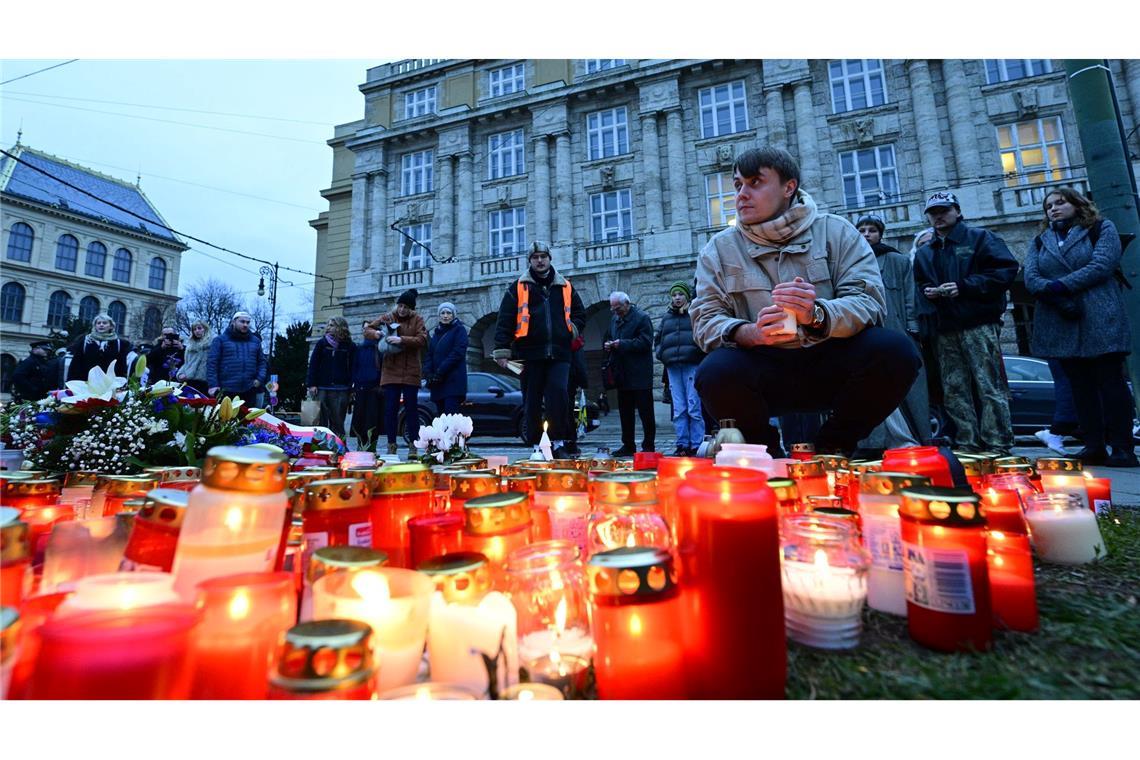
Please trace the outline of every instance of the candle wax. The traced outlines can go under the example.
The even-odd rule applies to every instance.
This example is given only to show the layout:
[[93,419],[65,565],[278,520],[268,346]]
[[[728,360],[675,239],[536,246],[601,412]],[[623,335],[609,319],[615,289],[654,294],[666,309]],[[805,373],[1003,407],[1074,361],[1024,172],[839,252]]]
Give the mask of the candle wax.
[[1073,509],[1057,510],[1044,509],[1028,511],[1025,516],[1032,533],[1033,543],[1040,558],[1045,561],[1063,564],[1083,564],[1105,555],[1105,545],[1100,533],[1096,516],[1088,509],[1077,510]]

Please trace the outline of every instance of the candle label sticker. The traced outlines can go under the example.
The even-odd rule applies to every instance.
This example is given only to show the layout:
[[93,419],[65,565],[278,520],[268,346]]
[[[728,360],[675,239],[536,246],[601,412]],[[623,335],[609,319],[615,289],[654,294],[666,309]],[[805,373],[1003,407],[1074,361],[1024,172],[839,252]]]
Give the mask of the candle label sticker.
[[587,550],[587,519],[582,515],[565,516],[551,510],[551,537],[555,540],[565,540],[575,543],[582,550],[582,556],[586,556]]
[[872,555],[872,563],[876,568],[898,571],[903,571],[903,552],[900,527],[897,517],[883,518],[866,515],[864,519],[863,526],[865,542]]
[[1094,502],[1095,513],[1099,516],[1105,515],[1111,507],[1111,501],[1107,499],[1095,499]]
[[313,533],[303,533],[302,570],[302,578],[308,578],[309,568],[312,555],[318,549],[323,548],[329,545],[327,532],[315,532]]
[[967,552],[959,550],[936,550],[904,542],[905,587],[907,600],[914,604],[932,610],[954,614],[975,614],[975,605]]
[[352,546],[372,548],[372,527],[371,522],[351,524],[348,529],[348,545]]

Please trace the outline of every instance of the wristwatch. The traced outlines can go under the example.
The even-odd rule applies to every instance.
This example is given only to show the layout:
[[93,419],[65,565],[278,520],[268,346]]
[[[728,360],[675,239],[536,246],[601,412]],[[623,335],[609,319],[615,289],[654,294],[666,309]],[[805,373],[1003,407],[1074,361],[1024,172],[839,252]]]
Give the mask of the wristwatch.
[[825,325],[827,316],[826,312],[820,304],[816,302],[813,307],[812,314],[812,322],[808,325],[809,329],[816,330],[822,329]]

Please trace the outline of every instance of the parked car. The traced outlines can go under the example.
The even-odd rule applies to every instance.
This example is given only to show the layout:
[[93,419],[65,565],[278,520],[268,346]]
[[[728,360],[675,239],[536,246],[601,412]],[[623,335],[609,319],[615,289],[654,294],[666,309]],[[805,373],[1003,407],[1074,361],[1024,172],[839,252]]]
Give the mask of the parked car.
[[[468,372],[468,390],[466,400],[461,404],[460,413],[473,419],[473,437],[523,437],[523,396],[519,379],[513,375],[479,372]],[[431,401],[429,389],[421,387],[417,400],[420,425],[429,424],[439,413],[436,404]],[[587,401],[587,431],[593,430],[599,426],[599,409],[595,401]],[[400,410],[398,434],[410,443],[407,432],[405,412]]]

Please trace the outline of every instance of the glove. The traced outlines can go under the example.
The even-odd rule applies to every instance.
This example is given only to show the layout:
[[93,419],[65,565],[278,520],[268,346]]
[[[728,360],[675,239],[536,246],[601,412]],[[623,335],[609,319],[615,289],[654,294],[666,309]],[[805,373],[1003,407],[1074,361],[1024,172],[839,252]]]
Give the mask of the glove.
[[1057,280],[1050,280],[1046,286],[1046,291],[1052,295],[1068,295],[1072,291],[1064,284]]
[[434,387],[440,383],[440,376],[433,374],[426,376],[426,382],[429,387]]

